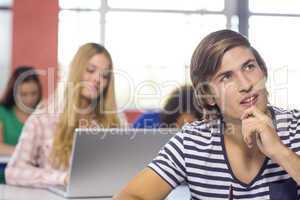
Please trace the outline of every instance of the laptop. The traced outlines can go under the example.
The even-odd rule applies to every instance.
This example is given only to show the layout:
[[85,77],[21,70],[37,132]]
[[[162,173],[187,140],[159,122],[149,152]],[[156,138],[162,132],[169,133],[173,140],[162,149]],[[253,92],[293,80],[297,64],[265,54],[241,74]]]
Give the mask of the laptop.
[[66,198],[110,198],[124,187],[136,174],[147,166],[158,153],[161,148],[168,142],[170,138],[174,136],[178,129],[76,129],[74,136],[74,144],[72,149],[69,181],[67,187],[50,187],[50,191],[54,192]]

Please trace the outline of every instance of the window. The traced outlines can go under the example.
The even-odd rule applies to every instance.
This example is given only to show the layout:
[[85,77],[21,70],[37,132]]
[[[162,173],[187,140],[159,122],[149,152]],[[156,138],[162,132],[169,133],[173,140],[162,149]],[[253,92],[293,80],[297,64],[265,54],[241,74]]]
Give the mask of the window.
[[142,9],[148,9],[169,10],[205,10],[218,11],[222,11],[224,8],[224,0],[213,0],[215,1],[207,0],[184,0],[186,1],[178,0],[150,0],[152,1],[146,0],[125,0],[127,1],[121,0],[109,0],[108,3],[110,7],[115,8],[121,8]]
[[13,2],[13,0],[0,0],[0,7],[4,7],[9,8],[12,6]]
[[12,14],[11,10],[12,2],[11,0],[0,0],[0,47],[1,51],[0,58],[0,66],[1,70],[0,77],[0,94],[2,93],[5,88],[8,76],[9,76],[11,65],[11,58],[12,38]]
[[294,14],[300,12],[300,2],[295,0],[281,1],[255,0],[251,0],[249,6],[251,11],[251,15],[249,19],[249,37],[253,44],[262,55],[267,65],[269,72],[269,85],[270,99],[272,103],[281,107],[290,108],[300,108],[298,88],[297,86],[299,81],[300,71],[298,58],[299,56],[298,46],[300,45],[299,34],[300,36],[300,15]]
[[258,13],[268,13],[287,14],[299,14],[300,12],[300,1],[298,0],[287,0],[283,1],[265,0],[249,0],[249,8],[251,12]]
[[184,1],[180,0],[149,1],[141,0],[129,0],[125,1],[115,0],[100,1],[102,0],[82,1],[78,0],[71,4],[69,0],[60,0],[60,5],[61,9],[59,19],[59,60],[63,72],[67,72],[68,65],[72,57],[79,46],[84,43],[92,41],[104,44],[111,53],[113,58],[116,75],[116,89],[117,97],[120,108],[147,109],[161,107],[162,101],[166,95],[178,85],[190,82],[188,68],[193,51],[203,36],[214,30],[223,29],[228,27],[224,0],[216,0],[213,2],[209,0],[188,0]]
[[[131,91],[121,95],[117,98],[127,106],[131,107],[135,106],[140,109],[147,108],[156,108],[160,107],[162,97],[164,96],[177,86],[189,82],[188,68],[193,51],[203,36],[214,30],[222,29],[226,27],[226,18],[221,15],[189,15],[169,13],[117,12],[111,12],[107,14],[106,41],[106,45],[111,52],[114,59],[115,68],[121,71],[122,75],[126,74],[126,78],[117,76],[116,78],[118,91]],[[150,98],[140,98],[130,99],[130,97],[135,97],[141,94]],[[121,27],[120,24],[127,24]],[[135,90],[129,88],[132,86]],[[153,95],[153,99],[149,97]],[[170,74],[170,76],[165,75]]]
[[59,6],[63,9],[99,9],[101,6],[101,0],[87,0],[89,1],[81,0],[60,0],[59,2]]
[[59,64],[62,66],[61,73],[66,74],[68,73],[68,66],[78,47],[87,42],[100,42],[100,16],[99,12],[95,11],[91,11],[85,12],[79,11],[65,10],[60,12],[59,17],[59,39],[58,56]]

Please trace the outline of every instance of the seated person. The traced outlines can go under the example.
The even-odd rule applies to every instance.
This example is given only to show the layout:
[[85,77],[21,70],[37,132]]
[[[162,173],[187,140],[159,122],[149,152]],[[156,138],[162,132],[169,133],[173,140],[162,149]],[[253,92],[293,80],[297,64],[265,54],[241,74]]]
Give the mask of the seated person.
[[87,43],[79,48],[70,65],[70,69],[67,83],[65,87],[63,98],[59,98],[56,94],[47,101],[39,105],[37,110],[33,113],[27,121],[24,127],[19,141],[11,159],[7,166],[5,173],[7,184],[21,186],[45,188],[56,185],[66,185],[68,181],[68,171],[73,141],[73,133],[76,128],[113,128],[122,126],[122,122],[118,115],[115,98],[112,60],[108,51],[101,45],[94,43]]
[[149,112],[141,115],[133,124],[133,128],[179,128],[186,123],[202,119],[202,113],[200,107],[197,107],[197,104],[195,100],[193,86],[185,85],[173,91],[169,96],[161,112]]
[[185,181],[191,193],[191,199],[200,200],[212,199],[216,200],[243,199],[300,200],[300,111],[282,109],[268,104],[268,92],[266,88],[267,70],[265,63],[258,52],[251,45],[247,38],[236,32],[229,30],[221,30],[210,34],[203,39],[194,52],[191,63],[191,78],[194,88],[196,88],[198,101],[205,110],[203,120],[194,122],[185,126],[162,148],[157,157],[124,188],[114,199],[119,200],[163,200],[173,188]]
[[33,67],[27,66],[19,66],[13,73],[9,80],[7,88],[1,100],[0,105],[0,155],[8,155],[10,156],[13,152],[20,136],[23,125],[40,101],[42,97],[42,87],[39,79]]
[[[0,102],[0,155],[5,156],[11,156],[14,150],[17,143],[22,130],[24,124],[27,119],[34,110],[37,105],[40,101],[42,97],[42,88],[41,83],[36,72],[33,67],[27,66],[19,66],[12,74],[9,79],[7,87],[2,98]],[[0,163],[0,183],[5,183],[4,171],[7,163]]]

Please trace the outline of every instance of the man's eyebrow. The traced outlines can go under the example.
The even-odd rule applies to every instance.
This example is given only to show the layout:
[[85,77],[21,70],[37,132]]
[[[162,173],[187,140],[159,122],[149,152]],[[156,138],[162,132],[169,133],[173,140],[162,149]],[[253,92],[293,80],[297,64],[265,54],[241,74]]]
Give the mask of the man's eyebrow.
[[[222,76],[227,75],[232,73],[232,70],[227,70],[229,71],[225,71],[221,72],[217,75],[216,76],[214,79],[216,79]],[[255,61],[255,59],[249,59],[247,60],[243,63],[242,63],[240,67],[242,68],[246,66],[250,63]]]
[[248,60],[244,62],[241,66],[241,68],[247,66],[249,63],[257,61],[254,59],[248,59]]
[[225,71],[218,74],[215,78],[215,79],[219,79],[217,78],[224,76],[225,75],[229,75],[233,72],[230,70],[226,71]]

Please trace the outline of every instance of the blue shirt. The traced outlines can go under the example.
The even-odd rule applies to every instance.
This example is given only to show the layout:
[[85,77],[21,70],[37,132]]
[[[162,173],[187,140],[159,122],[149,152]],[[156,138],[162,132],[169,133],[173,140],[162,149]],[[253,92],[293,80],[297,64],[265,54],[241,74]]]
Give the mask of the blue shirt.
[[160,113],[158,112],[148,112],[143,114],[133,123],[132,127],[135,128],[150,128],[148,129],[155,128],[159,128],[160,124]]

